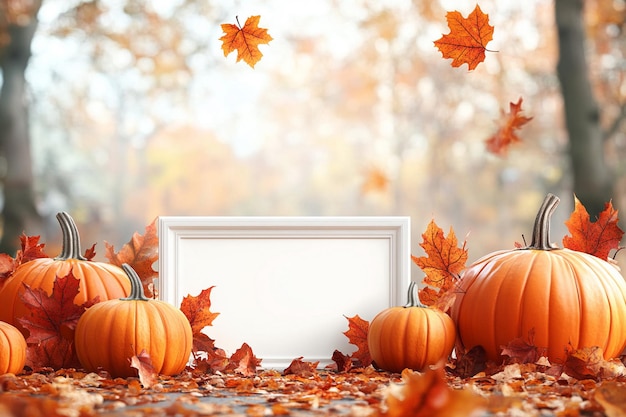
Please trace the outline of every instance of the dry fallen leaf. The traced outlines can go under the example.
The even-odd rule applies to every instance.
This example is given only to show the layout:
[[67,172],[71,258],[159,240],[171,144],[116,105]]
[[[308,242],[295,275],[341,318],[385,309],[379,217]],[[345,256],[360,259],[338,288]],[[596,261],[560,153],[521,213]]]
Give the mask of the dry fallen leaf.
[[622,417],[626,416],[626,384],[614,381],[608,381],[600,384],[596,389],[594,397],[602,406],[607,417]]
[[130,360],[130,366],[138,370],[139,379],[141,383],[144,388],[149,388],[153,386],[158,380],[158,376],[153,367],[149,354],[143,349],[138,355],[134,355]]

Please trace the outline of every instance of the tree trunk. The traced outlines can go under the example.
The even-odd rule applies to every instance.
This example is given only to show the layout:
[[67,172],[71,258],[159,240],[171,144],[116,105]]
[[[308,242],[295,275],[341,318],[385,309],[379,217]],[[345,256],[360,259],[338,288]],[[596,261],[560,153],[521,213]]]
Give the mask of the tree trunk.
[[9,42],[0,48],[0,65],[3,80],[0,92],[0,177],[3,195],[2,208],[2,236],[0,240],[0,252],[12,254],[19,248],[19,236],[28,225],[39,223],[40,219],[35,204],[33,185],[32,159],[31,155],[25,73],[31,53],[31,44],[37,25],[37,21],[34,17],[25,25],[8,24],[7,29]]
[[560,55],[557,67],[557,72],[561,87],[564,102],[566,126],[569,136],[569,151],[573,176],[573,191],[584,205],[593,219],[604,209],[604,204],[612,198],[614,184],[611,174],[605,163],[603,137],[600,125],[599,109],[594,97],[588,74],[588,68],[585,55],[585,30],[583,20],[583,0],[555,0],[555,11]]

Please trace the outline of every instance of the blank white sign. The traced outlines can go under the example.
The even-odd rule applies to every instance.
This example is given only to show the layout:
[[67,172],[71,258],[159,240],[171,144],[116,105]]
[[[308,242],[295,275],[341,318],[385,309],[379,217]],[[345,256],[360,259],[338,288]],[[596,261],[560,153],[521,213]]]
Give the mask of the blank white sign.
[[409,244],[409,219],[405,217],[288,218],[176,217],[160,217],[159,222],[160,252],[158,285],[160,298],[178,306],[185,295],[197,295],[204,289],[214,286],[211,295],[211,311],[221,313],[205,332],[230,355],[245,342],[249,344],[264,368],[285,368],[293,359],[302,356],[307,361],[320,361],[320,367],[330,363],[333,351],[337,349],[346,354],[355,350],[343,333],[348,329],[347,317],[358,315],[369,322],[380,311],[391,306],[404,304],[409,280],[410,255]]

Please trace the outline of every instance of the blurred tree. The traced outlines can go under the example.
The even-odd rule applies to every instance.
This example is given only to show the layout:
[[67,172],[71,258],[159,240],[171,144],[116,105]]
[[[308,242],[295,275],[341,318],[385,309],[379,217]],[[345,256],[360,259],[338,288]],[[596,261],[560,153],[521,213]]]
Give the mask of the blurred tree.
[[0,178],[2,185],[2,236],[0,240],[0,252],[13,254],[19,245],[18,236],[26,229],[27,225],[39,220],[34,197],[34,185],[29,130],[27,87],[25,73],[31,54],[31,43],[37,28],[37,13],[41,5],[41,1],[1,0],[0,5],[0,66],[2,77],[2,86],[0,92]]
[[[584,0],[555,0],[555,11],[560,53],[557,68],[557,72],[561,85],[564,103],[566,125],[569,136],[569,152],[573,177],[573,190],[592,216],[597,215],[603,210],[604,204],[614,196],[615,175],[607,164],[605,156],[605,134],[601,127],[600,109],[596,100],[589,75],[589,67],[586,56],[586,29],[583,17]],[[613,125],[618,126],[626,113],[622,110]]]

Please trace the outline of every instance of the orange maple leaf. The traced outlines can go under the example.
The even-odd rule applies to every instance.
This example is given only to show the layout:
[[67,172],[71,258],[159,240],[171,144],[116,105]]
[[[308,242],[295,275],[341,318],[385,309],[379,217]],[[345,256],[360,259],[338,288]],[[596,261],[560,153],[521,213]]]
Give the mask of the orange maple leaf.
[[441,51],[443,58],[453,58],[452,67],[459,67],[463,64],[468,64],[469,71],[475,69],[478,64],[484,61],[485,57],[486,45],[492,40],[494,29],[488,22],[488,15],[483,13],[477,4],[475,8],[466,19],[458,11],[448,12],[446,17],[450,33],[442,36],[439,40],[434,41],[435,46]]
[[154,287],[154,279],[158,277],[158,273],[154,270],[152,266],[158,259],[158,247],[159,243],[156,231],[156,217],[145,229],[145,233],[143,236],[136,232],[132,236],[129,242],[124,245],[116,254],[114,246],[105,241],[106,257],[110,263],[121,267],[124,263],[128,264],[136,271],[142,282],[145,294],[149,298],[156,298]]
[[595,222],[591,222],[589,214],[579,199],[575,195],[575,208],[569,219],[565,223],[571,235],[563,237],[563,246],[569,249],[594,255],[604,260],[608,259],[611,250],[619,248],[619,244],[624,234],[618,225],[618,211],[613,208],[611,201],[605,204],[605,208],[600,214]]
[[426,256],[417,257],[411,254],[412,261],[426,274],[422,282],[427,286],[420,290],[420,301],[427,305],[435,305],[447,293],[454,288],[461,272],[465,268],[468,257],[465,240],[462,245],[458,247],[458,240],[451,226],[447,237],[433,219],[429,223],[426,230],[422,235],[423,242],[419,245],[424,249]]
[[297,375],[301,377],[310,377],[317,374],[317,368],[319,364],[319,361],[314,362],[304,361],[302,356],[297,358],[293,359],[289,366],[283,371],[283,375]]
[[386,417],[433,417],[437,416],[454,417],[462,417],[467,416],[486,405],[485,399],[467,389],[454,389],[449,386],[446,380],[443,367],[436,369],[428,369],[423,374],[407,369],[401,372],[402,384],[392,384],[386,393],[385,400],[387,407]]
[[485,141],[486,143],[487,150],[492,153],[501,156],[505,154],[510,145],[517,142],[521,142],[515,131],[519,129],[533,118],[531,117],[526,117],[521,115],[522,109],[522,98],[520,97],[517,103],[510,102],[510,110],[508,114],[501,110],[501,125],[497,132]]
[[273,38],[267,33],[267,29],[259,28],[258,24],[261,16],[251,16],[246,21],[242,29],[239,23],[238,17],[236,16],[237,24],[222,24],[221,27],[225,34],[219,39],[223,42],[222,47],[225,57],[235,50],[237,50],[237,62],[243,59],[246,63],[252,67],[260,60],[263,55],[257,47],[261,44],[268,44]]
[[362,194],[375,193],[383,193],[387,191],[389,184],[389,178],[386,172],[382,169],[378,167],[371,167],[365,174],[365,179],[362,185],[361,190]]
[[348,338],[350,343],[358,347],[356,352],[352,353],[351,358],[356,359],[359,367],[366,367],[370,365],[372,361],[369,350],[367,339],[369,328],[369,322],[359,317],[359,315],[350,318],[346,317],[349,323],[349,329],[343,334]]
[[191,324],[193,337],[193,353],[202,351],[207,352],[214,348],[214,340],[209,338],[202,330],[207,326],[211,326],[213,321],[219,314],[210,311],[211,303],[210,297],[211,291],[215,286],[205,289],[197,296],[193,296],[189,295],[183,298],[180,308]]
[[230,371],[245,376],[252,376],[256,375],[257,367],[261,364],[261,360],[255,356],[251,348],[247,343],[243,343],[241,347],[235,351],[235,353],[230,357],[229,362],[226,368],[226,371]]

